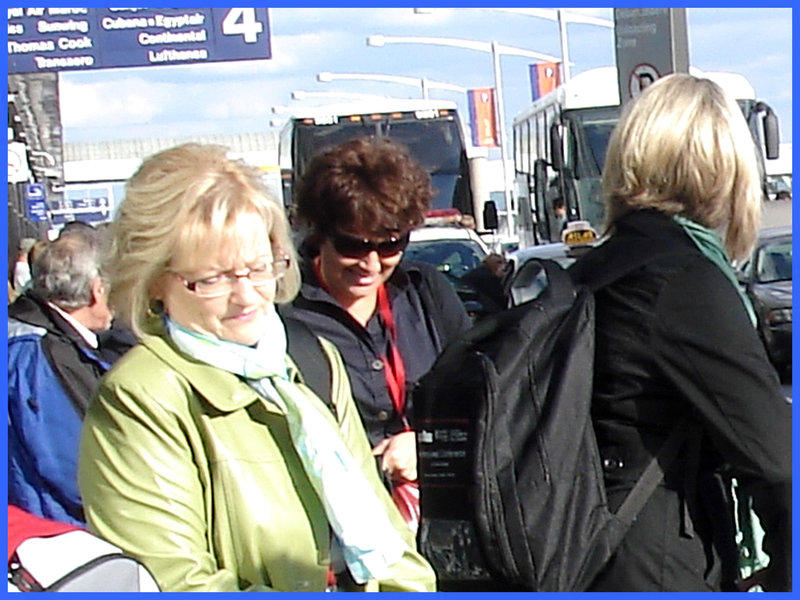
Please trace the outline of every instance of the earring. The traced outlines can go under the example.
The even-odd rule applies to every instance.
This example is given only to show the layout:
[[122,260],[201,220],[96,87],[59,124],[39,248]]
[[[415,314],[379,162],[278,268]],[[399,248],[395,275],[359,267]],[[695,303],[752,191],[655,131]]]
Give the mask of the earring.
[[148,307],[147,312],[147,317],[160,316],[164,314],[164,306],[162,300],[151,300]]

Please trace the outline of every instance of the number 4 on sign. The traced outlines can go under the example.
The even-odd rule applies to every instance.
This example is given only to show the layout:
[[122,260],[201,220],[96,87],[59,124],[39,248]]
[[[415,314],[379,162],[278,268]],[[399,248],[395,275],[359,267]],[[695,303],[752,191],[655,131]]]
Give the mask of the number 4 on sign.
[[222,33],[225,35],[242,35],[245,43],[256,43],[258,34],[262,32],[264,27],[262,23],[257,20],[256,15],[255,8],[231,8],[225,17],[222,24]]

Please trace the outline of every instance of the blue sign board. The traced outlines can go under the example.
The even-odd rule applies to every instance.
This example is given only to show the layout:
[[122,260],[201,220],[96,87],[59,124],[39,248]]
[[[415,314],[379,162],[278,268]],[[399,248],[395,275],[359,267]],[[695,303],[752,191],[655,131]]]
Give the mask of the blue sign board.
[[33,222],[44,222],[48,220],[46,198],[44,184],[35,183],[33,184],[26,184],[24,190],[24,195],[26,202],[27,217]]
[[271,59],[270,35],[267,8],[94,8],[42,8],[20,7],[8,9],[8,73],[78,70],[261,59]]
[[29,184],[26,184],[24,188],[24,194],[26,199],[41,200],[45,200],[45,191],[44,184],[38,183],[33,183]]
[[51,206],[50,213],[52,223],[56,225],[63,224],[74,220],[78,220],[89,223],[97,223],[109,221],[111,216],[108,187],[104,186],[86,187],[73,185],[66,189],[65,198],[59,202],[57,206]]

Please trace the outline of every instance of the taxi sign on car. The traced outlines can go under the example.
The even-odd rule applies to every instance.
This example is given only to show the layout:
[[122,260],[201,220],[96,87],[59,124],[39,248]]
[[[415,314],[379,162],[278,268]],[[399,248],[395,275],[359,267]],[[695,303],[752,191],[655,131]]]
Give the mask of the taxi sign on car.
[[598,238],[596,230],[592,227],[588,221],[581,220],[579,221],[573,221],[568,223],[562,233],[562,242],[570,246],[579,246],[588,245],[594,243]]

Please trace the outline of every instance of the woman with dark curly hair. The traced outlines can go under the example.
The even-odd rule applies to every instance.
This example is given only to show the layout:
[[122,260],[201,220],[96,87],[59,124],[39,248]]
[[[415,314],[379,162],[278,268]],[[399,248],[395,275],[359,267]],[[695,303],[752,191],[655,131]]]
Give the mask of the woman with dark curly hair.
[[[412,229],[422,224],[432,196],[430,178],[402,147],[388,140],[364,138],[345,143],[314,157],[297,191],[296,216],[305,230],[301,253],[303,260],[303,282],[299,296],[282,315],[304,321],[316,334],[337,344],[351,380],[353,392],[375,455],[380,457],[380,467],[390,481],[413,488],[418,477],[412,401],[408,390],[431,366],[445,345],[470,325],[467,315],[450,283],[430,265],[400,262]],[[409,514],[406,520],[415,528],[415,514]]]

